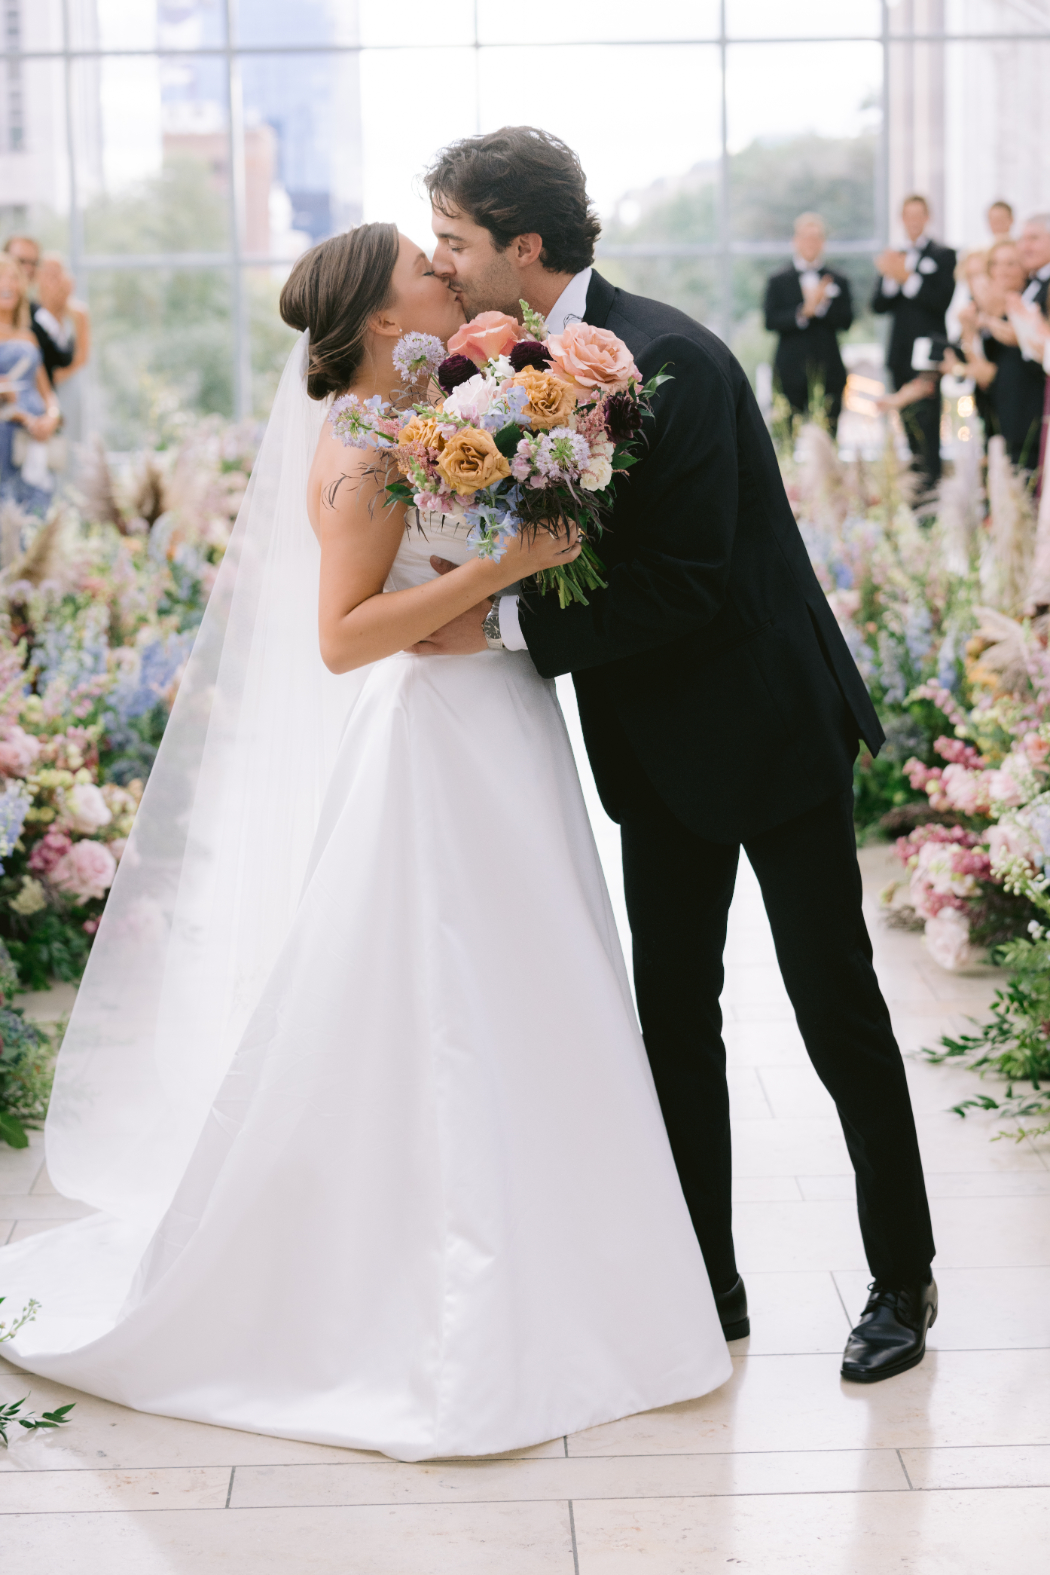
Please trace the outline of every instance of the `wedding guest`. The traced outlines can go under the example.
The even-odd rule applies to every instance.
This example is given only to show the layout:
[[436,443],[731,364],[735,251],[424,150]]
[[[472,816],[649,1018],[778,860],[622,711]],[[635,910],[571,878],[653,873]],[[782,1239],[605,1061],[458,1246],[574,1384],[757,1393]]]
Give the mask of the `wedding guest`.
[[[91,325],[87,307],[73,296],[74,280],[60,254],[51,252],[41,258],[37,274],[37,305],[33,310],[34,329],[40,341],[46,368],[53,384],[59,386],[67,382],[88,362],[91,346]],[[72,350],[72,358],[67,362],[57,362],[51,367],[47,366],[48,358],[41,333],[62,349],[63,355]]]
[[1046,317],[1048,292],[1050,288],[1050,213],[1042,213],[1029,218],[1023,226],[1017,244],[1020,259],[1027,272],[1028,278],[1022,297],[1027,304],[1036,308]]
[[1043,409],[1045,376],[1039,363],[1026,358],[1018,341],[1016,311],[1010,312],[1011,302],[1021,304],[1020,293],[1026,274],[1014,241],[1004,241],[994,244],[989,253],[989,289],[985,310],[974,309],[964,313],[962,345],[966,353],[966,363],[959,363],[951,352],[946,358],[946,369],[972,377],[978,389],[985,392],[991,404],[991,421],[986,418],[986,430],[1003,434],[1012,463],[1028,469],[1035,468]]
[[795,220],[792,265],[769,277],[765,298],[765,326],[780,336],[774,362],[774,377],[795,413],[806,415],[816,393],[822,400],[831,433],[836,433],[847,376],[838,345],[838,333],[849,328],[853,320],[849,280],[823,263],[826,228],[820,214],[806,212]]
[[57,430],[62,418],[58,403],[44,370],[42,354],[31,326],[28,296],[23,272],[11,257],[0,257],[0,500],[12,501],[31,513],[45,513],[54,485],[48,468],[46,443]]
[[1012,239],[1012,230],[1014,219],[1014,212],[1011,205],[1004,200],[999,199],[991,203],[986,213],[986,222],[988,230],[993,239],[993,243],[1001,240]]
[[[37,300],[30,306],[32,330],[39,344],[47,376],[53,387],[65,380],[86,363],[90,348],[90,326],[87,307],[72,298],[73,281],[58,254],[50,253],[42,259],[38,242],[30,236],[16,235],[8,238],[3,249],[19,266],[30,295],[36,292]],[[67,318],[71,320],[72,332],[67,325]]]
[[[874,261],[880,277],[872,301],[873,311],[893,316],[887,363],[897,392],[913,381],[917,372],[929,372],[931,368],[914,365],[916,340],[948,342],[945,315],[954,293],[956,252],[933,241],[927,233],[930,209],[925,198],[915,193],[904,200],[900,216],[909,242],[907,251],[885,250]],[[913,456],[913,466],[922,494],[930,494],[941,475],[940,440],[941,403],[938,377],[935,372],[926,381],[933,384],[930,392],[909,405],[903,420]]]

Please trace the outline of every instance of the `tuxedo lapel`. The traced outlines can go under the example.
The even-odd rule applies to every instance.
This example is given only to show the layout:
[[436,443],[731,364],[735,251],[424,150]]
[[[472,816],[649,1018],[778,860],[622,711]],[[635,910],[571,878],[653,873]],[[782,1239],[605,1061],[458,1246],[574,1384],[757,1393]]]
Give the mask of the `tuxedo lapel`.
[[604,328],[613,305],[617,289],[594,269],[589,283],[586,300],[584,320],[591,325]]

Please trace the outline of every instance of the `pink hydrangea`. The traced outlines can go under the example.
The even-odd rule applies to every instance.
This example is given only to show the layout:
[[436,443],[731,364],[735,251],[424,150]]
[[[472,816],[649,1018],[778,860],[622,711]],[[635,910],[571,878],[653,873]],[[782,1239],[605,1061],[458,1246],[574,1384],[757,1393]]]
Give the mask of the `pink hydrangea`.
[[50,871],[50,883],[78,903],[103,898],[111,885],[116,872],[116,861],[107,846],[94,840],[87,839],[74,843]]
[[990,814],[992,795],[990,778],[995,774],[985,771],[974,771],[959,763],[950,763],[944,769],[941,780],[941,791],[946,805],[966,815],[973,816]]
[[37,738],[28,734],[16,724],[6,728],[0,746],[0,772],[7,776],[24,777],[28,775],[41,754],[41,746]]
[[52,827],[35,845],[28,858],[28,868],[37,875],[49,875],[55,866],[69,851],[72,845],[71,837],[64,831]]

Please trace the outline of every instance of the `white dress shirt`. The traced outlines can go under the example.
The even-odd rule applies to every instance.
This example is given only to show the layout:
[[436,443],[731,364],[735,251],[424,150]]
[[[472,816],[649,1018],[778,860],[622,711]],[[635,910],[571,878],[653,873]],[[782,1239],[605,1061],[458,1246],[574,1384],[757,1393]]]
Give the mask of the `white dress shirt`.
[[[824,265],[823,255],[811,264],[795,253],[792,259],[794,267],[800,276],[800,284],[804,295],[814,293],[819,286]],[[829,309],[832,299],[840,293],[839,286],[831,280],[827,286],[824,296],[813,315],[807,315],[801,305],[796,312],[796,324],[801,329],[807,328],[814,317],[823,317]]]
[[[589,266],[571,278],[546,318],[548,335],[560,333],[569,322],[583,321],[588,290],[593,269]],[[507,650],[527,650],[527,643],[521,631],[518,609],[518,595],[504,594],[499,599],[499,615],[500,637]]]
[[1032,275],[1022,295],[1022,299],[1030,304],[1034,304],[1042,283],[1050,279],[1050,264],[1046,264]]
[[922,287],[922,275],[937,271],[937,264],[928,258],[922,258],[920,263],[920,251],[929,244],[930,238],[923,233],[910,246],[905,256],[907,276],[903,284],[894,279],[883,276],[881,286],[883,295],[889,297],[895,296],[899,292],[909,299],[914,298]]

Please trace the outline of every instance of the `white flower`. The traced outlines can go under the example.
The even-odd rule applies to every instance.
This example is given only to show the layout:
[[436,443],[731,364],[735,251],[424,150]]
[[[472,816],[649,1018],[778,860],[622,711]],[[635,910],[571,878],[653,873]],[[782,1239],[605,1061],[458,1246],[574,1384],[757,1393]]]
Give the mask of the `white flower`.
[[514,369],[508,356],[503,354],[489,362],[488,367],[489,375],[498,381],[502,382],[515,376]]
[[499,391],[499,386],[495,378],[486,377],[484,373],[479,372],[455,389],[445,402],[444,412],[468,423],[477,422],[488,410]]
[[29,876],[24,876],[22,880],[22,889],[9,903],[10,909],[21,916],[27,917],[42,910],[47,907],[47,902],[41,882]]
[[615,448],[613,442],[607,439],[598,439],[591,443],[591,456],[586,468],[581,471],[580,484],[586,490],[604,490],[610,483],[613,473],[611,463]]
[[63,821],[73,829],[89,836],[110,822],[112,815],[100,789],[92,783],[77,783],[63,795]]
[[601,458],[593,461],[580,475],[580,485],[586,490],[603,490],[611,483],[613,472],[611,462],[607,459]]
[[925,930],[925,945],[936,963],[947,971],[959,971],[973,966],[983,960],[984,953],[970,943],[969,926],[966,917],[955,908],[945,907],[936,915],[927,919]]

